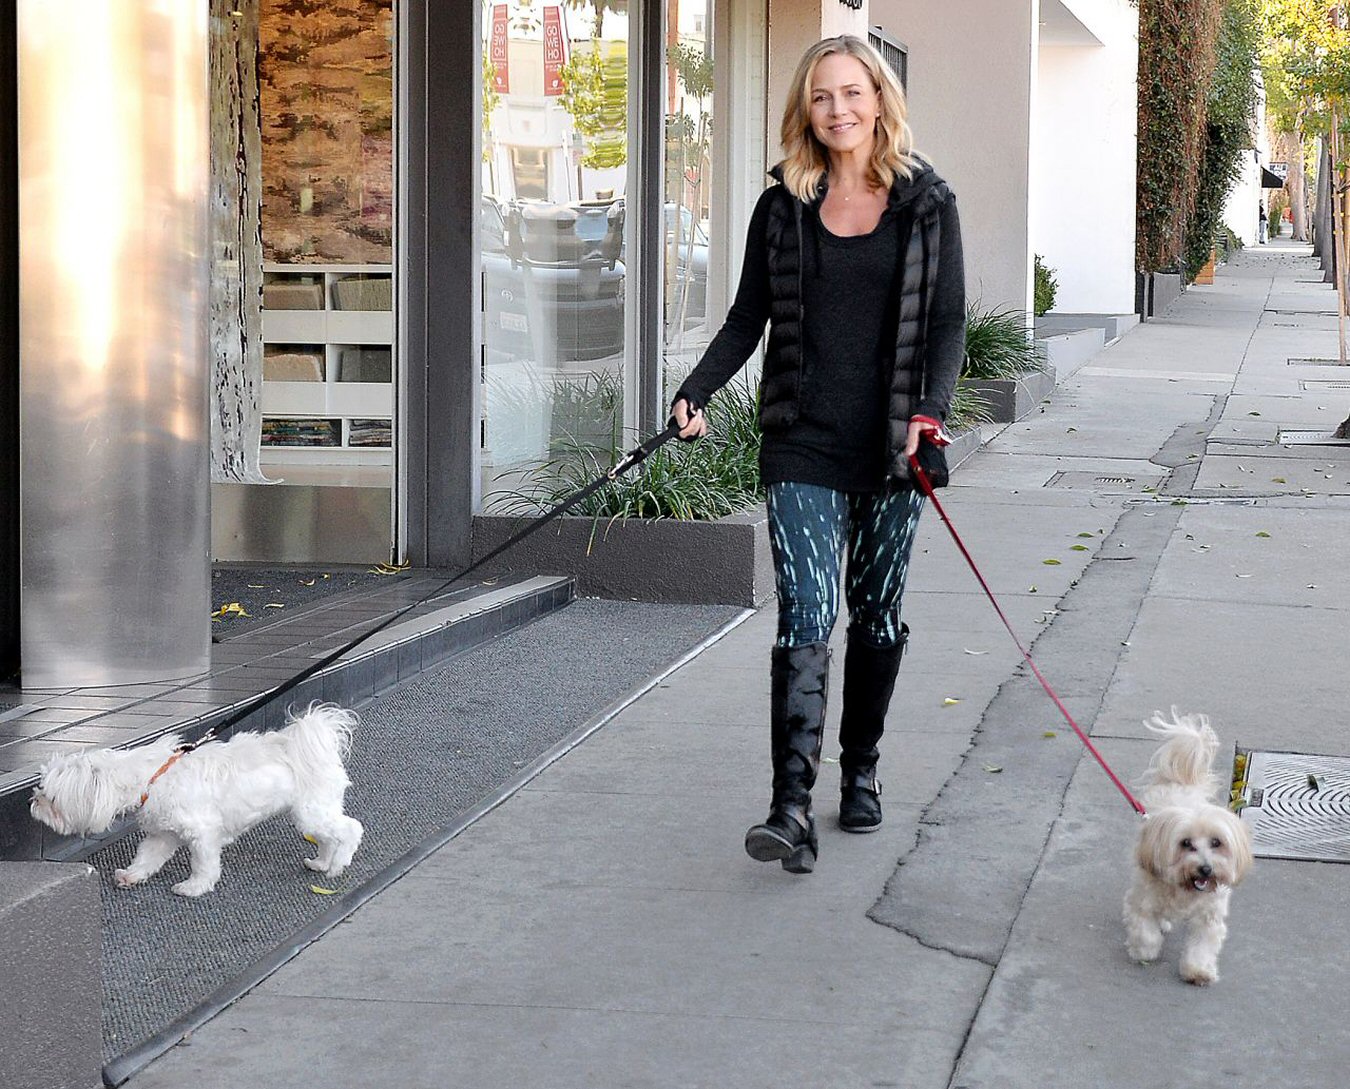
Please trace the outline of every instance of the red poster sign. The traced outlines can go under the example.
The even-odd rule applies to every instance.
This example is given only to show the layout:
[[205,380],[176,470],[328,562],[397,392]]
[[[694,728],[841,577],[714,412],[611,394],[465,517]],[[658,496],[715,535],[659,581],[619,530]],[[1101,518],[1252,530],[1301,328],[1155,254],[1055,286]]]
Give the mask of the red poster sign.
[[503,94],[509,93],[508,26],[508,4],[495,4],[492,9],[492,17],[489,47],[489,58],[494,68],[493,86],[496,92]]
[[565,88],[560,71],[566,60],[561,8],[557,6],[544,7],[543,35],[544,53],[544,90],[546,96],[560,96]]

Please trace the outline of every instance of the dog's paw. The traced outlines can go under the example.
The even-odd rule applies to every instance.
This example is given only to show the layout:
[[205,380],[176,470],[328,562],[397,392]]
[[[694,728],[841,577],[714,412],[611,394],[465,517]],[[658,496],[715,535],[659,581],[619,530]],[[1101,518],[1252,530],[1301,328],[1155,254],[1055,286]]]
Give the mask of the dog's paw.
[[1219,979],[1216,965],[1207,964],[1183,963],[1180,967],[1180,976],[1185,982],[1197,986],[1207,986]]
[[326,872],[326,867],[324,863],[315,858],[304,858],[303,863],[308,869],[319,872]]
[[212,891],[214,885],[194,879],[189,879],[172,886],[171,892],[183,897],[196,898]]
[[144,881],[144,877],[127,869],[116,869],[113,874],[113,881],[116,886],[120,888],[130,888]]

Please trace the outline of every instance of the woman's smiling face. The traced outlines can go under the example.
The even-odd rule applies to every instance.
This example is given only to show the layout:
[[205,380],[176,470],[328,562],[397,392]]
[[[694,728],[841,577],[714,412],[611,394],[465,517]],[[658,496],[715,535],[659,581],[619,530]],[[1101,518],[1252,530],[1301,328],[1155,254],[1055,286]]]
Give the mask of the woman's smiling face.
[[870,148],[881,108],[880,96],[867,69],[858,58],[842,53],[832,53],[823,57],[816,66],[811,80],[810,95],[810,119],[812,130],[819,141],[831,152],[847,153]]

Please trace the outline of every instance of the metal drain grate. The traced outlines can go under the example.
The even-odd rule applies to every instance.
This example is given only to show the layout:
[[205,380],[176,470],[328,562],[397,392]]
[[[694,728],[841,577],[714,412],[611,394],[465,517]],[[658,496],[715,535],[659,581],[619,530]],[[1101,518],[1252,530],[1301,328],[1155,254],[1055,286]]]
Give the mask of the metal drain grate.
[[1242,818],[1252,833],[1254,854],[1261,857],[1311,861],[1350,862],[1350,757],[1277,752],[1253,751],[1248,754]]
[[1281,430],[1278,434],[1278,444],[1283,446],[1298,445],[1321,445],[1344,446],[1350,445],[1350,439],[1336,438],[1334,431],[1292,430]]
[[1289,365],[1330,366],[1337,366],[1350,365],[1343,363],[1339,358],[1331,357],[1289,357],[1287,361]]
[[1350,389],[1350,380],[1301,380],[1299,384],[1302,390],[1312,392]]
[[1072,470],[1057,472],[1046,482],[1045,487],[1064,488],[1105,489],[1116,491],[1137,492],[1156,489],[1164,479],[1163,474],[1118,475],[1100,474],[1089,471]]

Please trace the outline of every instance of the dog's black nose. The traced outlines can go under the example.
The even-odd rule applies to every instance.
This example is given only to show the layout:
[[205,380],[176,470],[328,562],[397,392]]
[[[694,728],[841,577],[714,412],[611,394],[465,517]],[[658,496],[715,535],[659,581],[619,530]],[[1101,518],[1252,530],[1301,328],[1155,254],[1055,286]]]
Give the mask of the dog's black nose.
[[1213,872],[1212,867],[1206,864],[1200,866],[1198,870],[1200,876],[1206,878],[1210,877]]

